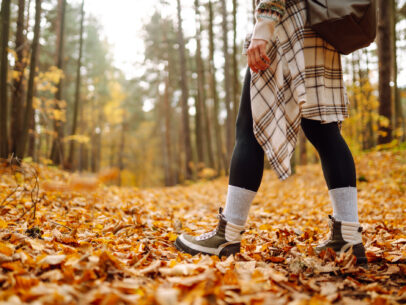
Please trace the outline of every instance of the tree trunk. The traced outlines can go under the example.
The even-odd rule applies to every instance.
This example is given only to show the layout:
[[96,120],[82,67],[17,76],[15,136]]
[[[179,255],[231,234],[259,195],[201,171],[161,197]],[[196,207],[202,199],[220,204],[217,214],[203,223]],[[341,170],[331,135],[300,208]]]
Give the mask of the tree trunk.
[[191,165],[193,160],[192,153],[189,117],[188,95],[187,73],[184,38],[183,35],[182,23],[181,10],[181,5],[180,0],[177,0],[177,6],[178,28],[178,34],[179,52],[181,68],[181,85],[182,93],[181,97],[182,113],[182,120],[183,124],[182,129],[184,146],[185,158],[185,163],[186,169],[185,178],[189,180],[193,179],[193,171]]
[[31,57],[30,62],[30,70],[28,82],[27,93],[27,100],[25,110],[23,123],[23,127],[21,133],[20,141],[17,146],[18,147],[17,156],[21,158],[24,156],[30,122],[33,114],[33,107],[34,85],[35,87],[34,80],[36,71],[38,52],[40,33],[41,11],[41,0],[36,0],[34,33],[32,45]]
[[237,58],[237,52],[238,54],[237,47],[237,8],[238,4],[237,0],[233,0],[233,43],[232,64],[233,78],[232,85],[232,89],[233,111],[233,125],[235,125],[236,120],[238,112],[239,104],[239,100],[241,92],[241,87],[240,83],[239,70]]
[[214,129],[216,149],[216,162],[217,160],[216,169],[219,174],[223,169],[226,173],[228,170],[228,164],[224,153],[223,146],[222,132],[221,127],[219,121],[219,99],[217,90],[216,69],[214,62],[214,24],[213,20],[214,18],[213,5],[212,0],[209,0],[208,7],[209,5],[209,47],[210,61],[209,65],[210,81],[210,88],[211,94],[213,101],[213,115]]
[[80,145],[80,153],[79,151],[80,156],[79,161],[79,170],[80,172],[87,171],[89,167],[88,162],[88,149],[87,144],[83,143],[81,144]]
[[10,0],[3,0],[1,7],[1,31],[0,54],[0,62],[1,66],[0,73],[0,158],[7,158],[9,150],[8,139],[8,95],[7,91],[8,63],[8,47],[10,24]]
[[15,51],[17,56],[14,70],[18,73],[18,77],[14,79],[12,91],[11,117],[10,128],[11,152],[15,155],[17,151],[18,138],[20,137],[22,123],[22,119],[24,100],[24,73],[26,66],[26,60],[24,60],[26,56],[26,46],[25,48],[26,38],[24,34],[25,24],[25,0],[18,0],[18,13],[16,35]]
[[32,160],[36,160],[36,130],[35,132],[36,124],[35,117],[35,113],[33,110],[30,120],[29,133],[28,131],[29,136],[28,143],[28,148],[27,155],[33,158],[32,159]]
[[171,127],[171,115],[170,94],[169,71],[167,71],[165,79],[165,89],[163,102],[165,126],[165,135],[164,133],[165,141],[165,153],[167,162],[166,167],[166,186],[171,186],[175,184],[174,178],[173,167],[174,162],[172,154],[172,150]]
[[[71,133],[72,136],[76,134],[77,128],[78,117],[80,101],[81,74],[80,74],[82,63],[83,45],[84,23],[84,14],[85,16],[84,7],[84,0],[82,0],[81,13],[80,34],[78,59],[76,75],[76,82],[74,107],[73,118]],[[75,141],[71,141],[70,143],[68,160],[67,162],[72,169],[74,169],[74,155]]]
[[397,37],[396,26],[398,21],[397,6],[397,0],[391,0],[393,19],[392,17],[392,21],[393,29],[392,27],[393,39],[393,71],[394,93],[394,101],[395,111],[394,126],[397,131],[403,131],[403,135],[400,140],[404,141],[406,138],[406,126],[403,113],[402,104],[400,96],[400,91],[398,87],[398,73],[397,50]]
[[197,92],[196,115],[196,141],[198,153],[198,161],[206,164],[209,163],[211,146],[209,149],[209,145],[210,140],[209,136],[206,132],[207,130],[206,126],[207,122],[206,118],[205,99],[206,101],[205,88],[204,64],[203,62],[201,52],[201,21],[200,14],[199,10],[200,6],[199,0],[195,0],[195,10],[196,32],[196,43],[197,45],[195,58],[196,56],[197,78]]
[[[58,69],[63,70],[64,54],[64,40],[65,18],[65,14],[66,0],[58,0],[58,17],[57,36],[57,40],[56,65]],[[56,138],[54,138],[50,159],[52,160],[54,164],[59,165],[63,163],[64,157],[64,149],[62,140],[64,136],[64,125],[62,120],[58,120],[54,119],[54,129],[56,134]],[[55,96],[56,102],[54,107],[56,111],[61,111],[61,108],[59,104],[62,100],[63,88],[63,82],[60,78]]]
[[392,90],[390,86],[393,55],[392,49],[392,40],[393,36],[391,23],[392,13],[391,7],[386,0],[379,0],[378,37],[378,49],[379,71],[379,114],[384,117],[390,122],[384,126],[380,124],[379,129],[378,144],[382,144],[390,142],[392,139],[392,126],[391,122],[392,118]]
[[199,0],[195,0],[195,5],[197,25],[196,34],[197,45],[196,54],[197,65],[198,81],[198,99],[200,100],[201,124],[200,128],[202,133],[203,142],[204,150],[204,161],[210,168],[214,168],[214,160],[212,144],[211,133],[211,126],[209,116],[209,112],[206,101],[207,97],[205,89],[205,83],[206,79],[205,74],[205,67],[203,59],[202,61],[201,48],[202,19],[199,9],[200,5]]
[[125,115],[123,115],[123,119],[121,129],[120,145],[119,162],[120,175],[119,178],[119,186],[121,186],[123,182],[122,176],[122,172],[124,169],[124,160],[125,140],[125,136],[127,129],[128,124],[127,123],[125,119]]
[[231,106],[232,102],[230,92],[231,91],[230,84],[230,56],[228,48],[228,38],[227,11],[226,0],[221,0],[222,24],[223,53],[224,58],[225,62],[224,67],[224,81],[225,99],[225,103],[227,115],[226,122],[226,136],[227,158],[227,164],[228,164],[232,154],[234,138],[233,133],[234,130],[233,125],[233,116]]
[[253,8],[252,15],[253,25],[257,24],[256,23],[255,13],[256,9],[256,0],[252,0],[252,10]]
[[[374,123],[374,111],[372,105],[368,104],[367,107],[367,127],[366,129],[368,133],[366,142],[367,140],[366,146],[368,150],[376,145],[375,140],[375,133],[373,129]],[[370,57],[369,51],[365,48],[364,50],[363,48],[363,55],[366,60],[366,69],[364,79],[365,77],[365,81],[368,81],[369,73],[370,72],[369,67],[369,62],[368,58]],[[371,98],[371,93],[369,90],[365,98],[368,100]]]
[[299,134],[299,164],[302,165],[306,165],[307,163],[307,152],[306,141],[306,137],[303,131],[303,130],[300,129]]

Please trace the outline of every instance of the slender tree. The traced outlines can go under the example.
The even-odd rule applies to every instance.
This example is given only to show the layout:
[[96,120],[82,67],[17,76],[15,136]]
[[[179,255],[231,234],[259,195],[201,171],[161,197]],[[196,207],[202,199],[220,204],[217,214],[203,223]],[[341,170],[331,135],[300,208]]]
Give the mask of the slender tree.
[[[84,20],[85,15],[84,8],[84,0],[82,0],[81,11],[80,31],[79,48],[78,60],[76,73],[75,96],[74,105],[73,120],[71,132],[72,136],[76,134],[78,123],[78,117],[80,101],[81,76],[82,59],[83,49]],[[69,149],[68,163],[73,170],[75,140],[71,141]]]
[[237,43],[237,16],[238,2],[237,0],[233,0],[233,14],[232,12],[233,20],[233,41],[232,64],[232,90],[233,112],[233,124],[235,124],[238,112],[239,100],[240,95],[241,91],[241,87],[239,73],[239,67],[237,59],[237,48],[238,50]]
[[122,173],[125,168],[124,159],[124,152],[126,144],[126,133],[128,129],[128,123],[125,114],[125,112],[123,112],[123,116],[122,120],[121,129],[120,141],[119,150],[119,154],[118,159],[120,172],[119,181],[119,185],[120,187],[123,183],[123,178]]
[[200,11],[200,1],[196,0],[195,5],[196,9],[197,31],[196,29],[197,37],[197,49],[196,53],[197,59],[198,79],[200,79],[198,88],[201,93],[200,96],[201,100],[202,124],[202,131],[204,135],[204,144],[206,149],[205,152],[207,161],[210,168],[214,168],[214,159],[212,142],[211,135],[211,122],[209,116],[209,111],[207,103],[207,97],[205,88],[206,74],[204,61],[202,60],[201,49],[202,18]]
[[25,0],[18,0],[18,12],[16,34],[15,52],[17,56],[14,69],[18,76],[14,78],[12,90],[11,119],[10,126],[11,153],[16,153],[18,140],[21,131],[24,100],[24,94],[25,90],[24,85],[24,73],[27,61],[25,60],[26,54],[26,38],[24,34],[25,24]]
[[[61,70],[63,70],[64,56],[64,42],[65,22],[66,0],[58,0],[58,7],[57,30],[57,41],[56,62],[56,66]],[[58,165],[63,163],[64,157],[64,149],[62,139],[63,141],[64,133],[63,124],[62,120],[54,119],[54,128],[56,135],[53,141],[50,159],[54,162],[53,163]],[[54,106],[56,111],[61,111],[61,108],[59,104],[62,100],[63,90],[63,82],[61,78],[57,86],[57,90],[55,96],[56,101]]]
[[28,136],[28,132],[30,124],[30,119],[32,118],[33,108],[34,86],[35,86],[34,81],[36,71],[38,52],[40,33],[41,11],[41,0],[36,0],[35,15],[34,35],[31,50],[30,67],[30,71],[28,81],[27,94],[26,105],[24,115],[23,125],[21,133],[20,141],[17,147],[18,147],[17,156],[22,157],[24,156],[26,144]]
[[380,104],[379,109],[379,114],[387,119],[389,123],[384,125],[380,124],[379,129],[378,144],[389,143],[392,139],[392,90],[390,85],[393,56],[392,47],[393,45],[391,40],[393,37],[391,22],[392,14],[392,9],[386,0],[379,0],[378,35],[378,49],[379,71],[379,100]]
[[10,26],[10,0],[3,0],[1,6],[1,31],[0,54],[0,158],[7,158],[9,146],[8,145],[8,92],[7,88],[8,66],[8,46]]
[[169,75],[169,71],[166,71],[165,80],[165,88],[163,100],[163,110],[165,125],[165,132],[164,137],[166,162],[165,165],[165,171],[166,175],[165,182],[166,186],[171,186],[175,184],[175,180],[173,166],[174,161],[172,151],[171,124],[171,114],[172,112],[170,102],[170,95],[171,97],[170,88]]
[[214,62],[215,44],[214,39],[214,13],[213,4],[212,0],[209,0],[208,4],[209,18],[209,23],[208,27],[209,31],[209,63],[210,85],[211,96],[213,100],[213,117],[216,152],[216,157],[217,163],[216,168],[219,173],[223,170],[226,172],[228,169],[228,165],[226,157],[223,148],[223,144],[222,131],[221,126],[219,122],[220,103],[217,88],[216,72],[216,68]]
[[402,14],[398,14],[397,7],[397,0],[391,0],[392,12],[393,16],[392,21],[393,29],[392,27],[393,39],[392,38],[393,45],[392,49],[393,53],[393,68],[392,73],[393,77],[394,89],[394,113],[394,126],[395,128],[403,131],[403,135],[402,140],[406,139],[406,126],[404,117],[402,104],[400,96],[400,91],[398,87],[398,68],[397,51],[397,47],[398,35],[396,30],[396,26],[399,20],[399,16]]
[[228,26],[227,15],[228,17],[226,0],[221,0],[222,26],[223,53],[224,59],[224,81],[225,99],[225,103],[227,115],[226,122],[226,136],[227,158],[227,165],[231,157],[233,146],[234,133],[233,122],[233,116],[231,107],[232,101],[231,97],[230,78],[230,56],[228,48]]
[[195,0],[196,40],[196,55],[195,53],[197,72],[197,91],[196,119],[197,117],[196,124],[196,139],[198,152],[198,156],[200,151],[201,157],[198,158],[200,162],[204,162],[213,168],[213,159],[211,142],[210,135],[210,130],[207,107],[206,106],[205,79],[205,68],[201,52],[201,40],[202,24],[200,10],[200,0]]
[[302,129],[300,129],[299,134],[299,164],[302,165],[306,165],[307,163],[307,152],[306,141],[306,137]]
[[191,165],[193,157],[192,156],[192,151],[190,134],[189,111],[188,100],[189,92],[188,94],[187,72],[185,51],[185,47],[183,31],[182,27],[181,6],[180,0],[177,0],[177,7],[178,29],[178,37],[179,51],[181,70],[181,76],[180,83],[182,91],[181,99],[182,111],[182,123],[183,121],[182,131],[184,146],[183,144],[185,155],[185,164],[186,168],[185,179],[193,179],[193,171]]

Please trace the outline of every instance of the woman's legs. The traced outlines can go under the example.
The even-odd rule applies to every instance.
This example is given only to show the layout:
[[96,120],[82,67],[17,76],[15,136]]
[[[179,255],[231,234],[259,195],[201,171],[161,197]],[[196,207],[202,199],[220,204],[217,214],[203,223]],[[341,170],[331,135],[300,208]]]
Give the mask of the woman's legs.
[[247,67],[241,98],[239,110],[236,125],[236,142],[233,153],[230,166],[230,173],[228,190],[226,204],[224,214],[225,218],[232,223],[243,226],[247,219],[251,203],[254,198],[259,187],[262,179],[264,164],[264,153],[262,147],[258,144],[253,131],[253,122],[251,109],[250,86],[251,73],[249,67]]
[[257,141],[253,131],[253,123],[251,107],[250,90],[250,78],[251,80],[250,68],[248,68],[246,74],[243,87],[239,110],[236,123],[236,141],[230,165],[230,170],[229,185],[247,189],[256,192],[259,188],[262,179],[264,164],[264,151]]
[[328,187],[333,206],[333,216],[338,220],[353,222],[358,222],[356,181],[356,171],[354,161],[350,150],[341,134],[337,122],[323,124],[319,121],[302,118],[301,123],[302,128],[306,136],[317,150],[319,154],[325,179]]
[[251,110],[250,87],[250,68],[247,67],[236,126],[236,141],[230,166],[230,176],[226,204],[224,214],[220,208],[218,227],[214,231],[206,233],[196,237],[188,234],[182,234],[176,239],[175,244],[178,249],[193,254],[201,253],[221,255],[226,255],[226,256],[240,252],[241,239],[251,203],[255,196],[261,182],[264,164],[264,154],[262,149],[256,140],[253,131],[253,123]]

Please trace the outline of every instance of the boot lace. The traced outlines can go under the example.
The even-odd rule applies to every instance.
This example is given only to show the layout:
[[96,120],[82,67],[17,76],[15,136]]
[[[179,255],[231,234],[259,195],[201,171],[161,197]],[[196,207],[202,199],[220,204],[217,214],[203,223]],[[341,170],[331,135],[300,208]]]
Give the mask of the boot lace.
[[[218,223],[218,226],[212,231],[204,233],[196,237],[195,239],[200,241],[202,240],[206,240],[210,238],[211,238],[216,235],[219,228],[220,223],[219,225]],[[220,219],[220,215],[219,215],[216,217]]]

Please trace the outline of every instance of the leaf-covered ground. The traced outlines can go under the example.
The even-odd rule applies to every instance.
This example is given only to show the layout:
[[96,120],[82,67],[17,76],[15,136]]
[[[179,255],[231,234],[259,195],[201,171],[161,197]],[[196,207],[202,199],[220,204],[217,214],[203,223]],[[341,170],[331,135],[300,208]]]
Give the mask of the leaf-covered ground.
[[96,186],[101,179],[72,177],[65,173],[52,169],[27,165],[20,169],[2,164],[0,181],[0,304],[7,304],[181,304],[406,304],[406,152],[379,152],[356,157],[358,181],[360,219],[365,231],[363,236],[370,262],[368,270],[353,266],[353,257],[347,256],[334,257],[334,253],[326,253],[320,257],[315,255],[311,247],[325,238],[327,231],[327,215],[332,213],[326,188],[319,165],[298,167],[297,174],[284,182],[279,182],[271,171],[265,173],[263,183],[253,204],[242,246],[242,253],[224,260],[208,256],[192,256],[178,252],[172,244],[178,233],[183,231],[201,233],[216,227],[218,209],[226,200],[227,178],[170,188],[142,189]]

